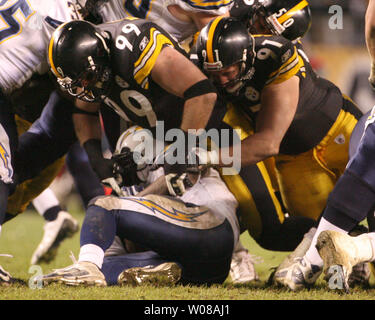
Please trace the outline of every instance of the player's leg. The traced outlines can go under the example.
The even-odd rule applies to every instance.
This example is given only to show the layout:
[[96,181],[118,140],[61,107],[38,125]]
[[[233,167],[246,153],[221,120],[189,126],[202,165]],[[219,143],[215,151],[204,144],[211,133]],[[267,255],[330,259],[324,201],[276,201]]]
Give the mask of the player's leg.
[[[0,166],[0,232],[5,219],[9,194],[12,193],[14,185],[14,164],[13,162],[18,141],[18,137],[13,113],[10,106],[5,97],[0,94],[0,159],[1,157]],[[9,285],[13,280],[10,275],[10,274],[0,267],[0,285]]]
[[[306,215],[317,220],[326,206],[328,197],[340,175],[344,172],[347,162],[350,136],[357,122],[357,119],[360,114],[354,105],[348,100],[344,100],[345,108],[341,111],[336,121],[324,139],[313,150],[294,157],[288,156],[277,156],[277,168],[283,197],[288,208],[292,214]],[[312,238],[310,245],[305,247],[305,252],[301,251],[296,260],[282,270],[279,269],[275,276],[277,283],[284,285],[293,290],[299,289],[314,283],[321,273],[322,267],[322,261],[318,253],[315,248],[316,239],[322,228],[331,228],[334,226],[324,218],[320,220],[318,230]],[[295,274],[299,274],[299,277],[294,277]],[[301,180],[304,183],[299,186]]]
[[[243,167],[238,175],[223,175],[222,177],[230,190],[235,196],[239,203],[239,206],[241,230],[248,230],[250,234],[260,246],[266,249],[281,251],[293,251],[302,239],[304,235],[314,224],[314,220],[304,217],[285,216],[282,204],[275,193],[277,182],[272,172],[275,171],[271,161],[267,163],[261,161],[256,165]],[[253,132],[249,123],[243,115],[241,115],[237,109],[230,106],[222,124],[222,128],[227,129],[240,129],[241,135],[240,139],[244,139]],[[238,249],[239,257],[234,256],[233,263],[233,272],[231,272],[235,279],[249,278],[250,273],[236,276],[234,269],[243,270],[253,270],[253,264],[246,266],[242,266],[242,262],[251,261],[251,254]],[[257,277],[252,273],[254,279]]]
[[[79,279],[71,273],[75,267],[69,267],[44,277],[44,281],[62,281],[69,284],[83,281],[87,284],[103,284],[104,278],[100,271],[103,264],[104,252],[112,244],[116,233],[159,254],[169,261],[177,262],[182,268],[181,283],[222,283],[228,275],[234,244],[233,231],[228,221],[214,216],[207,208],[186,206],[181,202],[158,196],[149,195],[144,198],[129,198],[103,197],[96,199],[87,211],[81,233],[81,247],[78,264],[82,263],[87,274]],[[86,269],[87,263],[96,266],[96,272]]]
[[66,159],[66,163],[70,173],[73,177],[75,186],[82,200],[84,207],[87,208],[89,201],[95,197],[105,194],[104,189],[98,177],[90,165],[88,157],[85,150],[76,141],[71,147],[67,155]]
[[[348,165],[346,170],[339,180],[335,188],[328,199],[328,204],[323,216],[324,219],[334,227],[328,228],[323,225],[318,229],[320,238],[320,232],[327,230],[337,230],[343,234],[347,233],[356,225],[364,219],[370,214],[373,214],[375,206],[375,172],[373,162],[375,159],[375,133],[374,116],[369,116],[366,129],[356,152],[353,156]],[[327,271],[333,262],[327,258],[327,254],[323,253],[322,257],[324,261],[324,268]],[[324,241],[324,232],[318,244],[321,252],[325,251],[325,244],[331,241]],[[350,273],[351,263],[345,265],[344,270],[345,275],[344,279],[347,284],[347,277]],[[356,257],[351,257],[348,253],[347,260],[353,262]],[[368,241],[367,244],[363,244],[363,249],[368,251],[369,247]],[[343,236],[338,242],[345,241],[346,237]],[[361,255],[359,248],[356,255]],[[332,238],[341,238],[340,236],[332,236]],[[363,235],[365,241],[367,236]],[[327,232],[328,236],[331,233]]]
[[53,192],[50,188],[47,188],[36,198],[32,202],[38,213],[43,217],[46,222],[43,228],[44,232],[42,240],[34,252],[31,259],[31,264],[36,264],[42,261],[44,262],[48,262],[54,259],[57,253],[57,250],[61,242],[65,239],[71,236],[78,231],[79,227],[78,223],[69,213],[62,209],[58,200]]

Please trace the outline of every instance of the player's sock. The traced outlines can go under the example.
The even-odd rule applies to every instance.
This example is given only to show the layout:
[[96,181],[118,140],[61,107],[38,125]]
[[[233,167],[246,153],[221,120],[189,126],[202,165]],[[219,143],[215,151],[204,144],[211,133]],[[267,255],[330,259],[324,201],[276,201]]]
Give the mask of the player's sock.
[[89,261],[94,263],[99,267],[101,267],[104,255],[104,251],[110,247],[115,237],[116,231],[116,224],[114,215],[108,212],[106,209],[94,205],[88,207],[81,230],[80,239],[80,244],[81,248],[80,252],[79,261]]
[[84,261],[93,263],[101,269],[102,267],[104,255],[104,250],[98,246],[96,245],[90,244],[86,244],[80,248],[80,252],[78,261],[80,262]]
[[305,257],[311,264],[316,265],[322,267],[323,265],[323,261],[318,252],[315,246],[317,241],[317,239],[320,233],[321,232],[325,230],[334,230],[345,233],[349,232],[345,230],[340,228],[326,220],[323,216],[320,221],[316,231],[309,249],[308,250],[305,255]]
[[39,214],[47,221],[53,221],[57,218],[58,214],[62,209],[57,198],[51,189],[47,188],[36,198],[32,201],[32,203]]

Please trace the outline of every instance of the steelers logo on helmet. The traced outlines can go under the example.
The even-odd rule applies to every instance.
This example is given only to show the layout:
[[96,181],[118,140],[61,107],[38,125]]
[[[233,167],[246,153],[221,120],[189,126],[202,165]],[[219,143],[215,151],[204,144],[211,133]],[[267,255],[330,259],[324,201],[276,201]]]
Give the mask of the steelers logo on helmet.
[[[254,60],[254,40],[245,27],[241,22],[233,18],[218,17],[210,22],[201,32],[197,41],[197,53],[200,65],[209,77],[215,82],[216,86],[223,89],[227,92],[233,93],[238,91],[243,85],[243,80],[252,68]],[[228,76],[229,81],[218,81],[218,75],[227,72],[232,72],[234,76]]]
[[85,101],[92,102],[101,100],[105,97],[109,90],[111,79],[111,75],[109,51],[105,40],[101,34],[97,31],[94,25],[86,21],[77,21],[77,20],[63,24],[55,30],[51,38],[48,50],[48,59],[51,70],[57,78],[58,83],[73,96]]

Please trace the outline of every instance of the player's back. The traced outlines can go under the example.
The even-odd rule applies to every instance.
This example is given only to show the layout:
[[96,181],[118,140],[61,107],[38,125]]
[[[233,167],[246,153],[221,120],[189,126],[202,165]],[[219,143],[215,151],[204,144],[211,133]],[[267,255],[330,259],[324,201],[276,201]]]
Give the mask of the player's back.
[[59,0],[6,0],[0,1],[0,24],[2,27],[0,33],[0,87],[4,94],[10,94],[14,89],[19,88],[35,73],[44,74],[48,69],[48,65],[46,57],[47,51],[47,45],[51,35],[58,23],[74,19],[81,18],[78,5],[74,4],[75,1]]

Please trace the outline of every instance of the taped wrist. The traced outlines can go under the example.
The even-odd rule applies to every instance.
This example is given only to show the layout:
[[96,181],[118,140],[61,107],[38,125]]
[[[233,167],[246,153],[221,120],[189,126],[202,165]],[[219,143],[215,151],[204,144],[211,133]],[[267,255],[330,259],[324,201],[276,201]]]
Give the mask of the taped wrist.
[[209,79],[205,79],[196,83],[190,87],[184,92],[183,96],[185,100],[188,100],[195,97],[206,94],[211,93],[217,93],[217,91],[215,87]]

